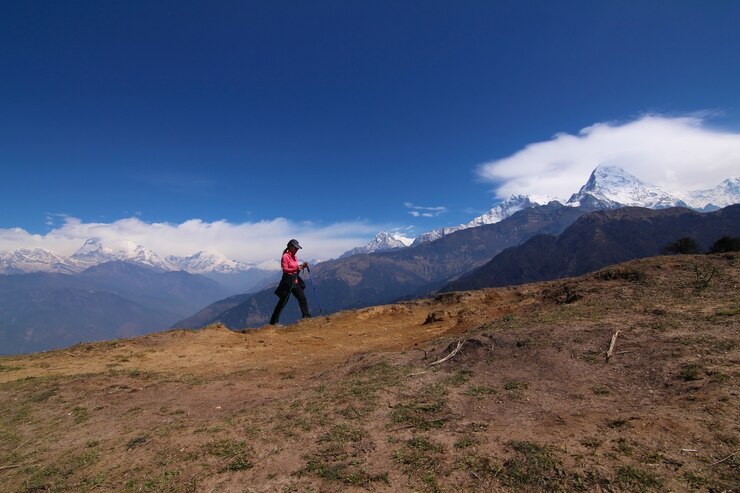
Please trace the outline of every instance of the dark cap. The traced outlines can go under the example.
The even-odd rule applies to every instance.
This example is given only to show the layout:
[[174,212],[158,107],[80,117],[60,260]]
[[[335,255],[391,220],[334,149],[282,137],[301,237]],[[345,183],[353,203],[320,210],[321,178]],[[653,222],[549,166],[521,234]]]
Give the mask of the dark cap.
[[296,239],[292,239],[288,242],[287,246],[289,247],[293,247],[297,249],[301,249],[302,248],[299,243]]

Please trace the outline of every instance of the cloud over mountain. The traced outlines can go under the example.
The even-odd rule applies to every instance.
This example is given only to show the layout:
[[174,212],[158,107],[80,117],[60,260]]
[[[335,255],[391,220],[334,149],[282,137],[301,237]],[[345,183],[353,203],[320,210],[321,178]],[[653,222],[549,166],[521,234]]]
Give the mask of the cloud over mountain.
[[514,194],[537,195],[551,195],[566,200],[572,191],[577,188],[584,178],[596,165],[617,166],[669,192],[682,192],[713,187],[728,177],[737,175],[740,164],[740,134],[711,128],[703,117],[695,116],[671,117],[656,115],[647,115],[627,123],[597,123],[583,129],[576,135],[560,133],[548,141],[532,143],[514,154],[482,165],[478,169],[478,175],[496,184],[496,195],[502,199]]
[[43,235],[30,233],[20,228],[0,229],[0,251],[24,248],[42,248],[64,255],[72,255],[88,238],[97,238],[107,246],[116,249],[127,249],[133,244],[141,244],[163,256],[188,256],[203,250],[215,251],[229,258],[245,262],[250,262],[266,268],[274,267],[286,242],[296,236],[306,248],[307,255],[311,258],[331,258],[368,241],[367,238],[383,227],[358,221],[327,224],[291,221],[282,217],[273,220],[239,224],[226,221],[205,222],[199,219],[188,220],[180,224],[166,223],[149,223],[136,218],[128,218],[108,223],[97,223],[85,222],[77,218],[66,217],[63,224]]

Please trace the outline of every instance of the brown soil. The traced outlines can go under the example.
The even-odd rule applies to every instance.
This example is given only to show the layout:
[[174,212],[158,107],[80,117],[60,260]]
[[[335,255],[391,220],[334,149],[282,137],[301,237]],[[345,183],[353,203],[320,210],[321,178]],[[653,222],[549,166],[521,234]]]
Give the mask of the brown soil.
[[[738,386],[740,351],[740,255],[658,257],[614,266],[584,277],[516,287],[447,294],[431,299],[343,312],[284,327],[232,332],[219,325],[196,331],[177,330],[133,339],[80,345],[64,350],[0,359],[0,491],[195,491],[202,492],[428,491],[737,491],[740,486],[740,407]],[[612,358],[607,363],[605,355],[615,332],[619,330]]]

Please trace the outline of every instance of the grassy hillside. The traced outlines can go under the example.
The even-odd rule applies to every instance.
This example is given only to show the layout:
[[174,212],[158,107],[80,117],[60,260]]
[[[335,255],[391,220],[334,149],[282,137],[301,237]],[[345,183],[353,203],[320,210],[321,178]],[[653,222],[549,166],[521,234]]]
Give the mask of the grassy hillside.
[[[180,330],[26,356],[0,358],[0,491],[231,491],[235,492],[390,491],[727,491],[738,488],[740,439],[738,379],[740,372],[740,254],[650,258],[610,267],[583,277],[507,288],[445,294],[433,299],[342,312],[281,328],[265,328],[237,334],[217,325],[198,331]],[[605,357],[618,330],[611,359]]]

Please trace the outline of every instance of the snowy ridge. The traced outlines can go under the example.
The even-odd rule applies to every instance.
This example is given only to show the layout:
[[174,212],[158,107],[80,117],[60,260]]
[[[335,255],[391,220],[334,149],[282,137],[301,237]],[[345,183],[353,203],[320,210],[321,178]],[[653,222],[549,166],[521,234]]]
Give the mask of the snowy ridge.
[[46,272],[71,274],[81,272],[87,268],[111,261],[124,261],[144,266],[159,271],[184,271],[194,274],[234,274],[248,271],[257,267],[229,259],[221,254],[213,252],[201,251],[187,257],[168,256],[165,260],[153,251],[132,242],[127,242],[115,249],[105,246],[100,238],[89,238],[71,257],[64,257],[54,252],[41,248],[0,251],[0,274],[18,274],[36,272]]
[[398,233],[386,232],[380,232],[365,246],[355,248],[344,253],[338,258],[342,258],[362,253],[368,253],[377,252],[410,246],[414,240],[406,237]]
[[206,251],[200,251],[188,257],[169,256],[165,260],[172,270],[182,270],[191,273],[205,274],[208,273],[233,273],[246,271],[256,267],[252,264],[245,264],[238,261],[232,260],[219,253]]
[[6,252],[0,252],[0,273],[11,274],[15,274],[35,272],[44,272],[75,273],[83,270],[74,260],[68,259],[48,250],[41,248],[35,248],[33,249],[22,249]]
[[715,210],[734,204],[740,203],[740,178],[736,177],[732,177],[725,180],[713,189],[696,191],[685,194],[675,194],[694,209],[709,212]]
[[415,239],[413,244],[416,245],[438,239],[444,236],[464,229],[497,223],[509,217],[515,213],[526,208],[532,207],[545,204],[551,200],[547,198],[537,198],[520,195],[514,195],[509,199],[497,205],[482,215],[475,218],[468,223],[453,227],[441,228],[424,233]]

